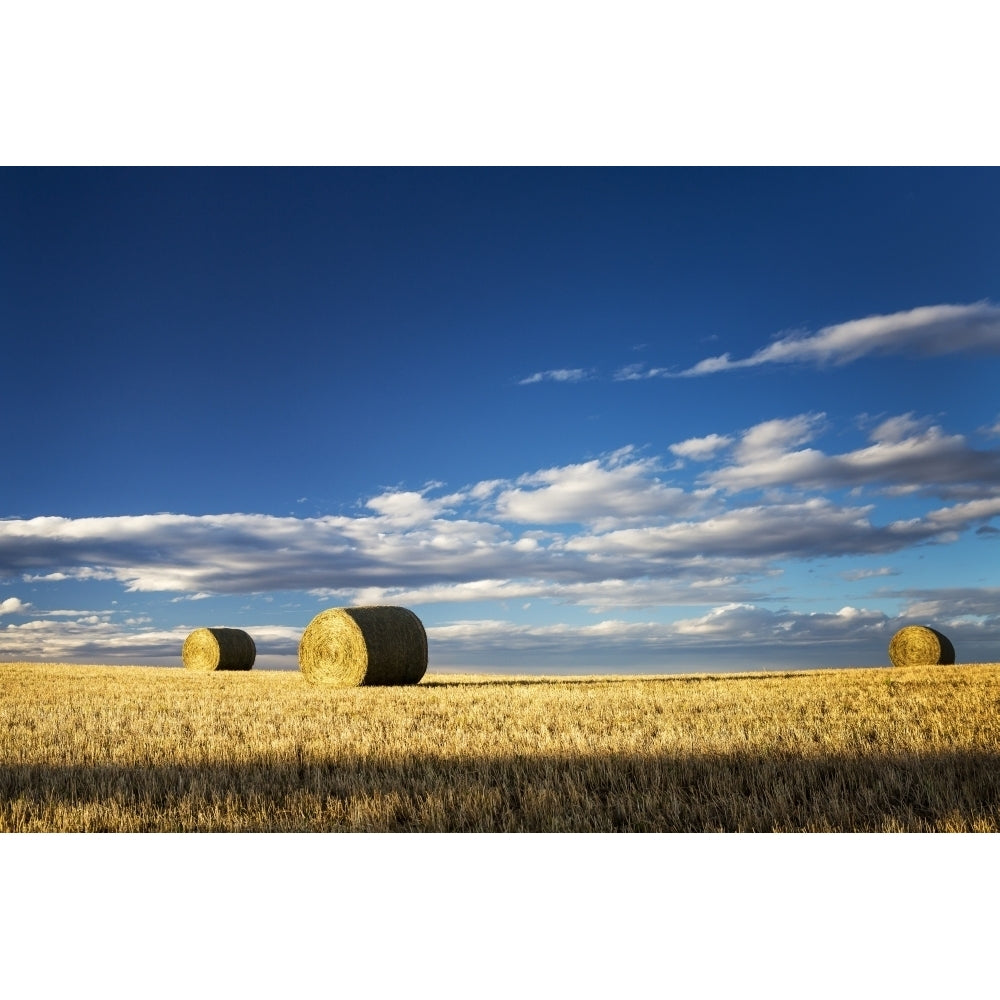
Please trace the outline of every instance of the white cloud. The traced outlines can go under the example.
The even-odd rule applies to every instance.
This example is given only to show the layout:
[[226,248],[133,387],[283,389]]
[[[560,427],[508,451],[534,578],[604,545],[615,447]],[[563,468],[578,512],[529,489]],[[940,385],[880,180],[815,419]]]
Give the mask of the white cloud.
[[778,643],[810,644],[835,641],[857,643],[861,637],[873,634],[888,641],[890,619],[882,612],[846,606],[835,613],[805,613],[786,610],[773,610],[742,603],[719,607],[700,617],[676,622],[674,627],[680,635],[729,643],[769,644]]
[[89,567],[80,567],[64,572],[60,571],[44,574],[24,574],[23,579],[27,582],[59,582],[69,580],[83,581],[96,580],[110,581],[116,579],[115,573],[107,570],[99,570]]
[[391,491],[368,500],[366,506],[382,517],[400,526],[414,525],[429,522],[446,509],[446,499],[441,499],[435,502],[427,499],[424,492],[402,491]]
[[[610,375],[613,381],[638,381],[654,379],[696,377],[772,364],[808,363],[842,365],[870,355],[935,356],[951,354],[1000,355],[1000,308],[987,301],[965,305],[945,304],[919,307],[890,314],[870,316],[825,327],[816,333],[797,331],[781,337],[745,358],[735,360],[730,353],[709,357],[684,370],[638,362],[621,366]],[[546,382],[580,382],[596,377],[595,369],[564,368],[539,371],[519,380],[519,386]]]
[[[505,580],[488,579],[412,587],[369,587],[313,591],[314,595],[354,605],[372,605],[389,604],[416,605],[501,601],[522,601],[526,598],[582,607],[598,612],[627,607],[679,606],[750,598],[755,595],[736,571],[731,575],[706,576],[706,561],[697,561],[692,567],[681,567],[668,579],[649,577],[622,579],[599,579],[565,583],[542,578]],[[746,563],[742,567],[717,565],[716,569],[747,570]],[[752,566],[759,571],[759,563]]]
[[495,512],[500,519],[530,524],[588,524],[600,529],[625,522],[681,516],[702,508],[710,498],[711,492],[690,493],[679,487],[668,486],[657,478],[658,460],[637,458],[633,449],[625,448],[604,458],[578,464],[547,469],[520,477],[515,486],[501,491],[495,501]]
[[873,578],[898,575],[898,571],[888,567],[881,567],[872,569],[861,569],[844,571],[840,575],[843,579],[852,582]]
[[665,377],[672,374],[672,369],[657,367],[649,368],[643,363],[636,363],[621,367],[613,374],[613,381],[634,381]]
[[972,450],[962,435],[946,434],[943,429],[907,414],[886,419],[870,433],[871,446],[838,455],[828,455],[814,448],[793,450],[816,435],[825,417],[821,414],[808,414],[788,419],[768,421],[746,430],[733,450],[734,463],[704,474],[703,481],[731,493],[745,490],[792,486],[799,488],[827,490],[880,484],[887,491],[960,497],[969,491],[980,495],[985,487],[1000,488],[1000,452]]
[[467,493],[468,497],[474,500],[485,501],[499,490],[507,485],[507,481],[500,479],[492,479],[479,482],[470,488]]
[[[392,587],[364,587],[354,590],[347,589],[336,593],[350,599],[350,603],[359,605],[457,603],[519,599],[529,596],[545,596],[550,586],[544,581],[478,579],[456,583],[442,583],[408,588]],[[323,596],[325,592],[317,591],[317,595]]]
[[1000,627],[1000,587],[983,587],[979,588],[942,588],[937,590],[921,589],[910,589],[885,592],[890,596],[901,598],[907,602],[902,613],[907,618],[947,624],[961,619],[976,618],[988,620]]
[[33,660],[106,662],[110,660],[122,662],[121,655],[125,653],[125,662],[144,663],[160,658],[167,664],[172,656],[179,662],[180,651],[189,630],[176,629],[136,631],[124,629],[96,616],[77,621],[34,620],[20,625],[8,625],[0,634],[4,656]]
[[[668,524],[627,528],[602,533],[576,536],[566,542],[566,550],[583,553],[610,568],[637,561],[651,568],[658,565],[667,573],[677,563],[700,557],[721,557],[733,561],[740,559],[771,559],[808,554],[815,556],[893,550],[905,544],[903,531],[896,534],[872,524],[870,517],[874,506],[842,507],[827,499],[818,497],[792,502],[761,504],[729,510],[701,520],[676,521]],[[918,524],[911,528],[910,537],[933,531]]]
[[777,363],[782,364],[795,362],[844,364],[870,354],[894,354],[928,356],[961,353],[1000,354],[1000,309],[987,301],[971,305],[941,305],[921,307],[888,315],[876,315],[827,327],[812,335],[797,333],[778,340],[744,359],[733,360],[729,353],[705,359],[679,374],[690,377]]
[[0,615],[15,614],[22,614],[28,611],[33,605],[22,601],[16,597],[11,597],[0,602]]
[[818,414],[803,414],[792,417],[768,420],[751,427],[743,433],[736,447],[736,458],[742,462],[752,462],[785,453],[787,449],[809,441],[816,436],[826,415],[818,412]]
[[993,497],[956,504],[929,512],[922,520],[897,522],[904,525],[915,523],[925,524],[933,533],[945,532],[956,533],[965,530],[972,526],[984,524],[995,517],[1000,516],[1000,496]]
[[577,382],[585,380],[591,376],[592,372],[586,369],[574,368],[576,369],[555,369],[537,372],[520,380],[517,384],[524,385],[536,384],[544,381],[561,382]]
[[[185,600],[205,600],[206,595],[298,591],[347,596],[355,603],[434,603],[547,600],[603,612],[614,608],[749,603],[761,597],[754,589],[778,570],[781,560],[894,553],[918,544],[951,541],[967,530],[996,531],[989,523],[1000,516],[1000,453],[972,450],[962,437],[909,414],[882,419],[865,448],[831,455],[808,445],[827,423],[823,414],[803,414],[760,423],[736,435],[717,433],[680,442],[672,450],[708,463],[695,483],[679,484],[658,458],[628,447],[588,461],[533,471],[513,480],[485,480],[452,494],[436,495],[443,484],[380,493],[356,516],[292,517],[235,513],[198,516],[171,514],[76,519],[55,517],[0,521],[0,578],[25,580],[57,589],[71,581],[116,580],[129,591],[170,592]],[[810,493],[875,486],[869,503]],[[883,502],[886,492],[913,490],[904,518]],[[735,498],[749,488],[761,491],[747,503]]]
[[716,452],[732,443],[732,437],[713,433],[703,437],[692,438],[669,446],[669,450],[678,457],[701,461],[711,458]]

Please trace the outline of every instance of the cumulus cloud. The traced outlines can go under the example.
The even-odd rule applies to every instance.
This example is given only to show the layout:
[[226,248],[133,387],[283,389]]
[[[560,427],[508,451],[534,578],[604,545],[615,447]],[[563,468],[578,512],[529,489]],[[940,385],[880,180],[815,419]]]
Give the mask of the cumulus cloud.
[[875,315],[826,327],[814,334],[796,333],[778,340],[743,359],[735,360],[728,354],[707,358],[678,374],[686,378],[770,364],[804,363],[823,364],[845,364],[871,354],[890,354],[928,356],[958,353],[969,354],[1000,354],[1000,309],[987,301],[970,305],[945,305],[927,306],[886,315]]
[[588,524],[600,528],[624,522],[686,515],[703,507],[711,497],[711,490],[692,494],[679,487],[665,485],[658,477],[659,464],[656,459],[638,457],[632,448],[624,448],[604,458],[583,463],[542,470],[520,477],[514,486],[501,491],[495,500],[494,509],[500,519],[532,524]]
[[[435,482],[415,491],[398,489],[378,494],[353,516],[295,517],[237,513],[202,515],[165,514],[77,519],[57,517],[0,520],[0,578],[54,586],[88,580],[116,580],[129,591],[170,592],[185,600],[204,600],[206,595],[305,591],[360,603],[455,603],[550,600],[602,612],[613,608],[748,603],[759,599],[755,587],[779,570],[781,561],[894,553],[915,545],[951,541],[967,530],[989,531],[1000,514],[1000,453],[973,450],[963,438],[911,414],[887,417],[873,429],[867,447],[827,455],[814,444],[828,422],[820,412],[761,422],[737,434],[721,432],[679,442],[671,452],[706,463],[693,482],[676,480],[678,468],[629,446],[587,461],[537,470],[511,480],[485,480],[448,494]],[[906,518],[886,513],[880,494],[911,491]],[[870,486],[878,489],[862,503],[855,490]],[[849,501],[837,500],[837,489],[849,489]]]
[[[91,519],[86,536],[75,523],[62,536],[49,525],[0,522],[6,575],[43,560],[62,565],[85,559],[99,560],[129,590],[200,594],[298,590],[363,592],[365,588],[403,588],[411,592],[445,584],[471,587],[478,581],[518,580],[519,596],[533,596],[534,586],[523,581],[547,581],[550,586],[671,577],[693,582],[764,572],[770,559],[894,551],[982,524],[1000,513],[1000,497],[939,508],[922,517],[878,525],[872,521],[873,506],[842,506],[824,498],[736,507],[705,517],[548,536],[541,544],[534,538],[517,538],[496,523],[455,519],[387,532],[381,519],[297,519],[218,515],[194,518],[166,515],[145,523],[146,533],[123,546],[120,535],[132,533],[127,518]],[[636,504],[646,502],[640,491]]]
[[446,509],[447,499],[429,500],[424,492],[402,491],[392,491],[373,498],[367,502],[367,506],[385,519],[401,526],[414,525],[431,521]]
[[11,597],[0,602],[0,615],[15,614],[23,614],[31,608],[31,604],[22,601],[16,597]]
[[576,368],[572,369],[554,369],[536,372],[520,380],[518,385],[529,385],[547,381],[558,382],[578,382],[588,379],[593,373],[587,369]]

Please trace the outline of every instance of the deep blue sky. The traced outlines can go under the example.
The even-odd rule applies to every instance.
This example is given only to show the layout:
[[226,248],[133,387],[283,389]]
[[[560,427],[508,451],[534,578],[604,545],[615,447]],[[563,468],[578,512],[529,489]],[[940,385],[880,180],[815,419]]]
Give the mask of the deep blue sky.
[[[1000,172],[992,169],[622,168],[5,169],[0,172],[0,329],[3,335],[5,466],[0,495],[0,658],[177,663],[185,631],[203,624],[232,624],[257,634],[261,665],[294,665],[295,636],[322,607],[352,603],[407,603],[430,629],[432,667],[669,670],[880,662],[898,624],[925,619],[953,635],[961,659],[1000,657],[996,549],[1000,510],[997,381],[1000,346]],[[783,355],[757,355],[779,340],[789,344]]]

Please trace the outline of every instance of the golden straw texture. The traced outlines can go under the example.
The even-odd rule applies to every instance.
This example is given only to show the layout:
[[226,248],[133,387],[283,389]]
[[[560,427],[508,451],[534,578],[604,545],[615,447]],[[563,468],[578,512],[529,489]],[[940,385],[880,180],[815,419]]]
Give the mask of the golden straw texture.
[[344,687],[367,685],[408,685],[418,683],[427,670],[428,658],[426,632],[419,618],[407,608],[388,606],[327,609],[316,616],[305,629],[299,645],[299,666],[306,680],[312,683]]
[[950,640],[939,632],[932,628],[918,625],[911,625],[903,628],[896,632],[889,643],[889,655],[893,666],[950,665],[955,663],[955,650]]
[[252,668],[256,654],[255,645],[250,635],[242,630],[230,628],[199,628],[189,634],[182,647],[182,659],[185,668],[200,671],[229,670],[248,670]]

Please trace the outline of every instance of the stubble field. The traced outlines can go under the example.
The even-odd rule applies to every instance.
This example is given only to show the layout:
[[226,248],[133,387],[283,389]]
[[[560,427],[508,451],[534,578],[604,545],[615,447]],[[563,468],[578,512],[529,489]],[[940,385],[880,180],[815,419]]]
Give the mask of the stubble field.
[[335,689],[309,686],[298,672],[195,673],[173,668],[0,663],[0,831],[256,831],[681,832],[726,831],[1000,831],[1000,664],[651,677],[547,678],[430,674],[413,687]]

